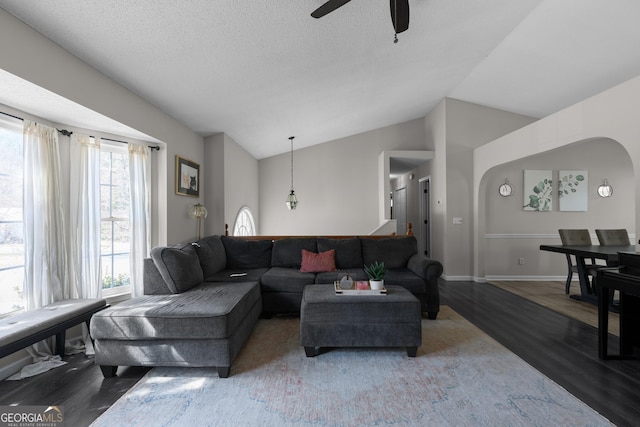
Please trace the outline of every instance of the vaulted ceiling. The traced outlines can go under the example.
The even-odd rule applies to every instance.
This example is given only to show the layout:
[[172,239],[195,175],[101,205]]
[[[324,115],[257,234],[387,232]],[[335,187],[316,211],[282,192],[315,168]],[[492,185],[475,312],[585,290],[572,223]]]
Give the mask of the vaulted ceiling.
[[[58,0],[54,1],[0,0],[0,6],[74,55],[169,114],[203,137],[223,131],[258,159],[288,151],[290,135],[296,135],[296,149],[424,116],[446,96],[539,118],[548,115],[640,74],[640,0],[410,0],[410,25],[395,44],[387,0],[354,0],[319,20],[309,15],[326,0]],[[75,106],[40,101],[34,94],[23,108],[31,108],[46,118]],[[0,103],[12,105],[21,90],[0,91]],[[101,120],[117,134],[118,123],[88,115],[86,120]],[[91,129],[92,123],[69,123]]]

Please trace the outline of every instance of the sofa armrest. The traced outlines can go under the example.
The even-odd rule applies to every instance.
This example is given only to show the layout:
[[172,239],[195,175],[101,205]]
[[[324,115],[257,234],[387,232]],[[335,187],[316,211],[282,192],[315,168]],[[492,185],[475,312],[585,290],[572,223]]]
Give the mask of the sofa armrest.
[[163,295],[172,293],[167,284],[162,277],[162,276],[151,258],[145,258],[143,265],[143,293],[146,295]]
[[436,282],[443,272],[443,266],[439,261],[428,258],[425,255],[416,253],[410,257],[410,258],[406,267],[428,282]]
[[421,302],[423,311],[427,311],[429,319],[435,319],[439,310],[440,301],[439,296],[439,278],[443,271],[443,265],[438,261],[427,258],[425,255],[416,253],[409,258],[407,268],[419,276],[424,279],[426,293],[424,298]]

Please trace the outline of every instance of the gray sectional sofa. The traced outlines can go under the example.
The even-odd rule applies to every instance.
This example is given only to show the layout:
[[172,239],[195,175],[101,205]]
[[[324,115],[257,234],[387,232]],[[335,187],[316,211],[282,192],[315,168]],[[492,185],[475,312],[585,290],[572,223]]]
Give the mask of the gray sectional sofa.
[[[93,315],[91,323],[91,334],[95,341],[96,359],[106,377],[114,375],[118,366],[166,366],[217,367],[220,378],[228,376],[231,363],[244,344],[261,314],[267,316],[299,312],[304,286],[311,284],[331,284],[347,273],[355,280],[367,280],[363,267],[377,261],[383,261],[386,266],[385,285],[401,285],[411,292],[420,300],[421,310],[434,320],[439,310],[438,280],[442,272],[442,264],[417,253],[417,242],[413,236],[379,238],[375,236],[330,238],[319,237],[257,238],[236,238],[224,236],[209,236],[192,243],[154,248],[144,265],[144,296],[134,298]],[[331,253],[336,271],[301,272],[303,249],[312,253]]]

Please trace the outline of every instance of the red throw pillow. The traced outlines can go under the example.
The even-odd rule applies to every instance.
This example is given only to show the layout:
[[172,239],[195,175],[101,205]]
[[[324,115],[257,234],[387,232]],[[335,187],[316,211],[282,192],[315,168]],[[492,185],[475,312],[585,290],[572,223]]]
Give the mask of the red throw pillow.
[[323,272],[336,271],[335,258],[335,249],[319,253],[310,252],[302,248],[302,260],[300,272],[314,273]]

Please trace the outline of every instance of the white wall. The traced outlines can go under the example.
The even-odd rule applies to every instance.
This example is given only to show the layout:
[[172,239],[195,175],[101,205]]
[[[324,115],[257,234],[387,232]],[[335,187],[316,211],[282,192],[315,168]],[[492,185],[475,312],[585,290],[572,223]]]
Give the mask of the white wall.
[[[181,124],[149,103],[86,64],[4,11],[0,9],[0,68],[19,77],[159,140],[167,144],[166,149],[158,158],[162,162],[158,176],[165,179],[165,189],[166,202],[158,216],[163,223],[156,239],[159,244],[189,240],[193,235],[193,219],[188,216],[189,207],[199,199],[175,195],[175,154],[194,160],[204,158],[203,138]],[[202,196],[199,201],[205,203]]]
[[299,201],[298,209],[291,211],[287,210],[285,200],[290,190],[290,153],[259,160],[260,234],[271,235],[338,235],[369,234],[379,226],[378,156],[384,150],[425,150],[424,124],[421,118],[298,150],[294,150],[294,189]]

